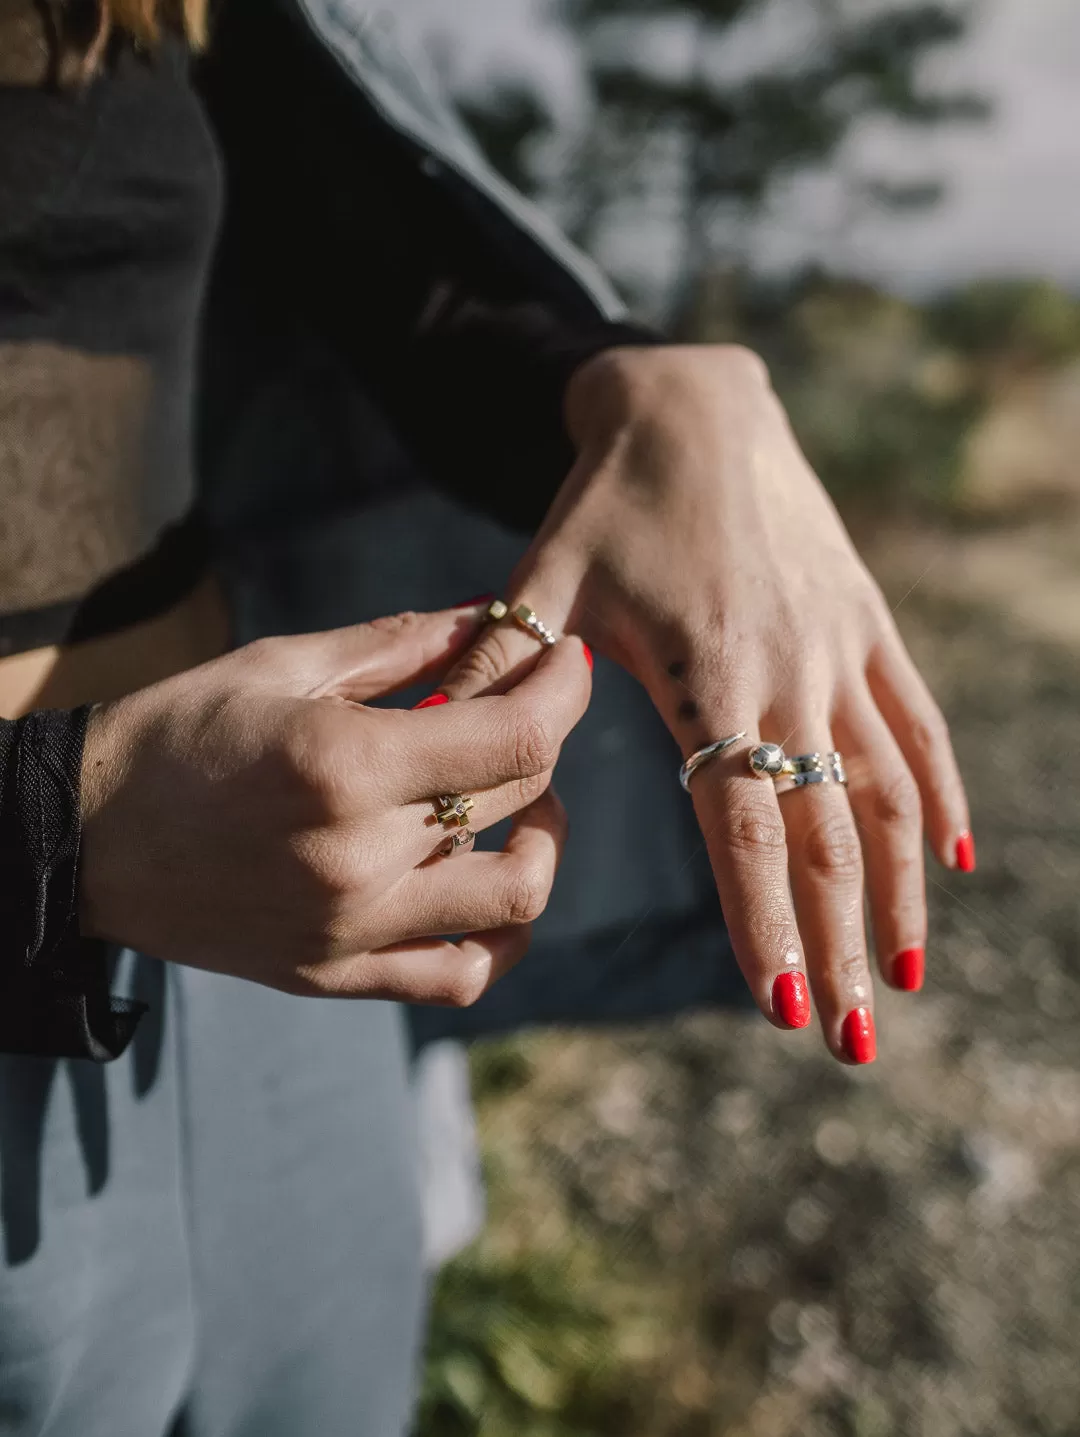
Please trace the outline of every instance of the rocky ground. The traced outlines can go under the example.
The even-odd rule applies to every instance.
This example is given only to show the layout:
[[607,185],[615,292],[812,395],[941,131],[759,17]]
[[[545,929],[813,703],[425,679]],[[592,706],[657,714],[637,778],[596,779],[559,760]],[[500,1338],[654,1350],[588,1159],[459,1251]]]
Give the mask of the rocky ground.
[[[828,1059],[815,1032],[783,1038],[754,1016],[707,1015],[622,1034],[547,1035],[476,1051],[475,1067],[493,1218],[482,1241],[447,1274],[440,1294],[423,1437],[454,1433],[569,1437],[1078,1437],[1080,1428],[1080,933],[1080,529],[1048,520],[1021,531],[907,534],[881,549],[878,566],[911,646],[947,710],[972,795],[980,868],[973,878],[934,875],[928,987],[917,999],[885,992],[879,1002],[880,1060],[869,1070],[847,1071]],[[1047,580],[1042,603],[1032,598],[1033,573]]]

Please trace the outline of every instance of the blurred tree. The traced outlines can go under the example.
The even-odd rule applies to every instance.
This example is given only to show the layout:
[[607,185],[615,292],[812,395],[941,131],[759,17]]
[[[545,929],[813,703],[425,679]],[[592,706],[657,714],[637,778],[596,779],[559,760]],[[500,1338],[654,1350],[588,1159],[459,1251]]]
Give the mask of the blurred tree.
[[[970,93],[943,93],[924,82],[922,61],[936,48],[959,40],[968,25],[968,10],[930,0],[868,4],[866,0],[561,0],[564,18],[580,38],[596,108],[592,130],[577,156],[575,182],[581,193],[578,236],[592,246],[607,215],[631,194],[650,198],[674,220],[680,238],[671,320],[684,331],[693,329],[701,285],[715,261],[720,231],[729,236],[768,201],[775,187],[799,171],[830,165],[855,124],[875,115],[918,126],[978,118],[986,113],[985,101]],[[935,202],[941,188],[932,178],[899,184],[879,177],[851,175],[846,178],[852,200],[905,209]],[[748,36],[753,25],[759,32],[759,59],[727,64],[731,43]],[[662,65],[655,57],[666,35],[682,39],[683,65]]]
[[[593,0],[554,0],[559,14],[580,46],[593,115],[586,131],[559,165],[551,198],[579,242],[596,253],[608,225],[633,226],[643,215],[660,220],[676,238],[676,290],[669,300],[670,321],[685,334],[699,328],[703,317],[702,288],[722,253],[739,260],[741,223],[758,213],[781,184],[801,171],[837,166],[844,142],[856,123],[875,116],[921,126],[983,117],[985,100],[970,93],[945,93],[924,81],[923,62],[933,51],[964,36],[973,0],[960,8],[954,0]],[[524,189],[535,188],[531,159],[538,141],[553,133],[551,109],[536,91],[516,82],[465,104],[468,116],[497,166]],[[935,203],[942,189],[933,177],[901,182],[875,175],[845,174],[846,204],[909,209]]]

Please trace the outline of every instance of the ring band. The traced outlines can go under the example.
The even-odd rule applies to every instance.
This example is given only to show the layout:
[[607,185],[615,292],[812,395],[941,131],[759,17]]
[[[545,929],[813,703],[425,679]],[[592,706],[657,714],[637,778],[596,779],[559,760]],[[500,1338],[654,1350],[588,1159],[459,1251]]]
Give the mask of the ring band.
[[468,823],[468,815],[474,804],[473,800],[458,794],[440,795],[435,801],[438,806],[436,816],[439,823],[446,829],[450,830],[458,828],[464,829]]
[[528,605],[521,604],[512,609],[502,599],[494,599],[487,608],[487,618],[493,622],[497,622],[509,616],[518,627],[535,638],[546,647],[554,646],[558,641],[557,636]]
[[746,737],[746,731],[742,731],[711,744],[693,753],[680,768],[679,779],[684,790],[690,792],[690,781],[696,770]]
[[470,851],[476,839],[476,834],[471,828],[463,827],[450,833],[449,837],[439,850],[440,855],[446,857],[455,857],[463,855]]
[[848,780],[843,759],[839,751],[824,754],[816,753],[797,756],[790,761],[793,771],[776,782],[776,793],[781,795],[801,787],[825,783],[835,783],[846,787]]

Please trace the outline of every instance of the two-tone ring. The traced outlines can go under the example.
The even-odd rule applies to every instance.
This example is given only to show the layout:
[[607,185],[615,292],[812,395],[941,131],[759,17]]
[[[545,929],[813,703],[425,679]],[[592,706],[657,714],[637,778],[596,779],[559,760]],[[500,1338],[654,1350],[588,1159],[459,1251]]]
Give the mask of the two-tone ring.
[[539,617],[528,605],[520,604],[512,609],[502,599],[495,599],[489,604],[486,615],[489,621],[498,622],[508,617],[521,629],[535,638],[546,647],[554,646],[558,641],[558,637]]
[[468,827],[469,812],[474,806],[474,800],[459,794],[441,795],[435,800],[437,820],[448,835],[447,840],[438,850],[442,856],[457,856],[470,851],[477,835]]
[[747,758],[750,770],[757,777],[773,779],[779,795],[797,788],[825,783],[847,784],[847,777],[842,755],[838,752],[813,752],[789,757],[780,745],[762,743],[753,749]]

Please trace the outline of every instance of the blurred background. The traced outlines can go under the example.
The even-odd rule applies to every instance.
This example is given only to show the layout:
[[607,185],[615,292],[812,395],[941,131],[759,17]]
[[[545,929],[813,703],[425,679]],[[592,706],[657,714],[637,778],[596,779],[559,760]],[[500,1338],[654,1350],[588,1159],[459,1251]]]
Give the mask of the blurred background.
[[684,338],[745,341],[765,354],[802,441],[893,603],[904,635],[946,710],[973,798],[980,871],[972,880],[932,874],[928,988],[919,998],[880,995],[881,1058],[865,1073],[839,1068],[812,1032],[782,1037],[752,1015],[708,1012],[633,1030],[543,1033],[471,1049],[491,1216],[483,1236],[445,1269],[438,1284],[418,1437],[1076,1437],[1080,1432],[1080,792],[1080,145],[1080,11],[1075,0],[887,0],[399,0],[401,22],[441,72],[490,157],[605,266],[639,316]]

